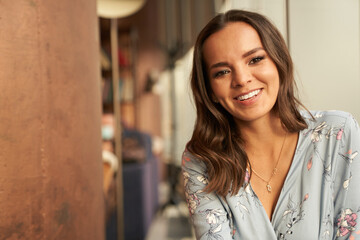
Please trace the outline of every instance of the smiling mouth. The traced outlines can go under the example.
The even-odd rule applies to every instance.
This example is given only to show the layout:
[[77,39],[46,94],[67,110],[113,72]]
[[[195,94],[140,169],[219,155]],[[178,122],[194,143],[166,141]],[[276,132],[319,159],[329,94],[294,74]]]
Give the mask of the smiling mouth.
[[247,94],[243,95],[237,97],[236,99],[240,101],[244,101],[252,98],[256,96],[260,93],[260,91],[262,90],[258,89],[256,90],[255,90]]

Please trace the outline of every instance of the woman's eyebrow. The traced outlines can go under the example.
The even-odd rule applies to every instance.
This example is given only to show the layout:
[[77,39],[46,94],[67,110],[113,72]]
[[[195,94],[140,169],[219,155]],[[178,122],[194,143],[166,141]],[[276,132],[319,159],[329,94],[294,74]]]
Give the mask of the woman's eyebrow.
[[265,50],[261,47],[256,47],[258,48],[255,48],[243,54],[242,57],[245,58],[260,50]]
[[[245,58],[251,55],[260,50],[265,50],[261,47],[256,47],[258,48],[255,48],[247,52],[242,55],[242,58]],[[227,66],[229,66],[229,63],[225,62],[219,62],[217,63],[216,63],[210,66],[209,69],[220,67]]]
[[220,62],[216,63],[212,65],[211,65],[209,69],[220,67],[224,66],[228,66],[230,65],[226,62]]

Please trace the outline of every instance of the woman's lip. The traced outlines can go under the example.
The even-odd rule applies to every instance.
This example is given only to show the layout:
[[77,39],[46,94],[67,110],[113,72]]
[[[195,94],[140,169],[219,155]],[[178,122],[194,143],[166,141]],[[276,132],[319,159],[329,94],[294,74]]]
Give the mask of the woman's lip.
[[248,94],[254,91],[259,90],[261,91],[256,95],[253,95],[255,96],[248,98],[250,99],[242,100],[238,100],[238,98],[240,96],[244,96],[244,94],[238,96],[238,97],[234,99],[236,102],[236,103],[240,104],[244,106],[249,106],[255,103],[259,98],[262,94],[262,90],[264,89],[260,88],[262,89],[256,89],[247,93]]
[[239,95],[233,98],[236,100],[238,100],[238,98],[246,95],[258,90],[260,90],[260,91],[257,95],[261,93],[262,89],[263,88],[257,88],[259,89],[254,89],[250,91],[243,93],[242,93]]

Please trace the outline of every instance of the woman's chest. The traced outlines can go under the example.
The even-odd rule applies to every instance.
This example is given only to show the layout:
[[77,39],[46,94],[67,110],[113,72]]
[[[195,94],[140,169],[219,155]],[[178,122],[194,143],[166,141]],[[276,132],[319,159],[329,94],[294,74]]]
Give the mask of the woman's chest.
[[251,185],[241,190],[236,196],[228,198],[228,203],[237,233],[240,239],[330,239],[333,235],[333,225],[334,213],[332,201],[332,196],[331,181],[327,181],[322,169],[315,168],[312,174],[309,173],[305,164],[296,166],[297,170],[305,168],[305,171],[296,171],[290,170],[287,178],[281,190],[272,214],[272,221],[269,220],[269,214],[266,210],[265,201],[261,201],[253,189]]

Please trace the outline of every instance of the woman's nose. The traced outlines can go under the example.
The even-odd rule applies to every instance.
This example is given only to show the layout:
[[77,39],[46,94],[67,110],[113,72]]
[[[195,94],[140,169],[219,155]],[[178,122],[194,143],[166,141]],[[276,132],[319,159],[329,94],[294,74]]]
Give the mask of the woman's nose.
[[231,85],[233,88],[245,86],[247,83],[251,82],[252,76],[250,70],[245,67],[241,68],[243,69],[237,69],[235,70],[233,75],[232,76],[232,83]]

